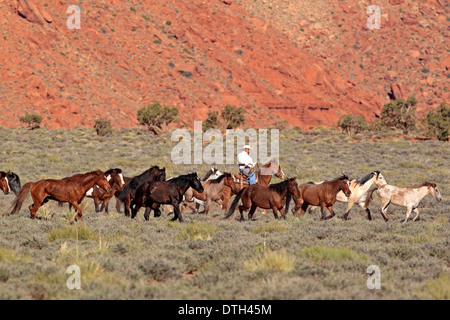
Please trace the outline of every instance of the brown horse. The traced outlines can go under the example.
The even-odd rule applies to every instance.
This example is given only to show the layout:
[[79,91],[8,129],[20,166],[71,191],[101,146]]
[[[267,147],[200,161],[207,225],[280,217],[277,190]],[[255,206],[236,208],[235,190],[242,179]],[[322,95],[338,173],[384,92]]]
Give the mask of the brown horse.
[[[248,216],[249,221],[253,218],[253,215],[258,207],[265,209],[272,209],[275,219],[278,219],[277,211],[279,211],[285,219],[285,213],[289,208],[289,204],[291,196],[295,199],[300,197],[296,178],[291,178],[279,183],[266,186],[255,184],[242,189],[236,196],[227,213],[225,220],[233,214],[240,199],[242,199],[242,205],[238,207],[241,216],[239,220],[244,221],[244,211],[250,209]],[[286,204],[286,209],[283,208]]]
[[[262,166],[262,168],[256,172],[257,178],[257,185],[265,186],[269,186],[269,185],[273,175],[281,179],[287,179],[281,167],[275,159],[273,159]],[[236,178],[234,186],[234,190],[227,186],[223,188],[221,200],[222,207],[225,213],[228,211],[229,202],[232,196],[237,194],[241,190],[245,187],[249,187],[249,183],[244,183],[241,174],[236,174],[235,177]]]
[[78,216],[82,221],[82,212],[80,204],[85,196],[86,192],[96,184],[108,191],[111,189],[110,185],[103,172],[99,170],[95,171],[83,174],[79,174],[61,180],[49,179],[45,179],[34,182],[30,182],[25,184],[13,202],[13,208],[10,214],[15,214],[19,212],[26,197],[27,197],[30,192],[34,203],[29,206],[30,213],[32,219],[35,219],[37,210],[45,203],[49,200],[55,200],[61,202],[67,202],[73,206],[77,212],[72,219],[76,220]]
[[[296,215],[301,206],[301,216],[304,215],[309,205],[316,206],[320,206],[322,215],[321,220],[330,219],[335,216],[333,208],[338,192],[342,190],[348,198],[351,194],[348,176],[344,175],[335,179],[318,184],[308,183],[299,185],[298,187],[301,197],[294,199],[296,206],[293,210],[294,215]],[[327,208],[332,215],[327,218],[324,209]]]
[[[124,178],[122,174],[122,170],[118,168],[110,169],[105,172],[105,175],[111,187],[111,191],[107,192],[103,189],[96,185],[92,188],[87,191],[86,196],[92,198],[94,202],[96,212],[101,212],[105,207],[105,212],[109,214],[108,206],[110,199],[114,196],[115,192],[121,191],[125,183]],[[98,207],[101,202],[102,204],[101,208]]]
[[0,182],[0,188],[4,193],[5,195],[9,194],[10,190],[10,189],[7,177],[7,173],[0,171],[0,177],[1,175]]
[[[201,194],[195,190],[191,188],[185,194],[185,200],[184,200],[181,208],[181,212],[183,212],[189,201],[193,198],[200,201],[205,202],[205,214],[209,213],[211,202],[220,200],[222,196],[222,191],[224,187],[228,187],[234,190],[235,186],[233,176],[229,173],[225,172],[225,173],[218,177],[218,178],[206,181],[201,181],[204,190]],[[196,213],[199,211],[196,209]]]

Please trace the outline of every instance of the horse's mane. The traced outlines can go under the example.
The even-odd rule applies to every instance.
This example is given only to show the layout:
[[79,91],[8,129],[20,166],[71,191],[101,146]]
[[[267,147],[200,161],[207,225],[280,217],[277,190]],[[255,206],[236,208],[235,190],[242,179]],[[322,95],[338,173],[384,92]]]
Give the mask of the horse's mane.
[[278,163],[276,159],[273,159],[271,160],[262,166],[262,167],[267,168],[265,167],[269,167],[273,164],[277,165]]
[[118,168],[114,168],[116,169],[110,169],[105,172],[105,176],[106,176],[115,172],[119,174],[122,173],[122,170]]
[[268,188],[274,191],[275,191],[280,194],[284,192],[285,191],[290,180],[285,180],[281,182],[276,184],[270,184]]
[[170,182],[172,182],[176,184],[178,186],[183,186],[186,182],[186,181],[190,180],[197,175],[194,173],[188,173],[190,174],[181,175],[177,177],[171,179]]
[[370,173],[365,176],[361,178],[356,180],[356,181],[359,185],[363,185],[368,181],[377,173],[374,172],[372,172]]
[[215,179],[210,180],[210,184],[218,184],[228,175],[230,174],[227,173],[223,173],[222,175]]
[[204,181],[206,181],[210,176],[216,172],[217,172],[218,169],[216,168],[211,168],[202,178],[201,180]]
[[5,172],[1,171],[0,172],[1,178],[6,177],[7,174]]
[[341,176],[334,179],[333,180],[333,181],[338,180],[349,180],[348,176],[347,176],[344,174],[341,175]]
[[416,188],[425,187],[423,186],[429,187],[436,188],[437,185],[434,183],[429,182],[425,182],[420,185],[414,188]]

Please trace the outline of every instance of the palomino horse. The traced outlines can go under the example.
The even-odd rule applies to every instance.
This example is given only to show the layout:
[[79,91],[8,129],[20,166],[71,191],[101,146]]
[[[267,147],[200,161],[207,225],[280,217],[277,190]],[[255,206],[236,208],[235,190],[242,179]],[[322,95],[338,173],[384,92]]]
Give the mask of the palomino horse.
[[[350,211],[355,203],[356,204],[366,211],[369,220],[372,220],[371,212],[369,208],[369,204],[372,198],[371,196],[373,192],[376,187],[375,183],[380,184],[386,183],[382,174],[378,171],[374,171],[359,179],[350,180],[350,187],[351,193],[350,197],[346,197],[343,191],[339,191],[336,197],[337,202],[342,202],[347,203],[346,213],[343,218],[347,221]],[[311,213],[318,207],[315,206],[311,206],[308,212]],[[318,184],[323,182],[314,182],[314,184]]]
[[[183,222],[179,206],[182,202],[184,193],[191,187],[196,191],[200,193],[204,191],[202,184],[196,173],[191,173],[189,174],[180,176],[167,181],[162,181],[148,182],[139,186],[136,190],[134,198],[131,205],[132,211],[132,218],[134,218],[139,210],[144,204],[148,208],[156,208],[152,205],[168,204],[172,205],[174,209],[174,218],[170,219],[174,222],[177,218],[181,222]],[[149,218],[150,210],[146,210],[144,217],[147,221]]]
[[[109,214],[108,206],[109,200],[113,197],[115,192],[121,191],[125,183],[121,168],[116,168],[114,169],[110,169],[105,172],[105,175],[111,187],[111,191],[107,192],[103,189],[96,185],[92,188],[86,193],[86,197],[92,198],[94,202],[96,212],[101,212],[105,207],[105,212]],[[101,202],[102,204],[101,208],[98,207]]]
[[[320,206],[322,215],[321,220],[327,219],[331,219],[335,214],[333,210],[333,206],[336,201],[337,194],[342,190],[347,198],[351,195],[348,177],[345,175],[329,181],[325,181],[320,184],[300,184],[298,188],[301,194],[300,198],[294,199],[296,206],[293,210],[295,216],[301,206],[301,216],[304,215],[309,205]],[[327,218],[324,209],[327,208],[332,215]]]
[[77,212],[72,219],[76,220],[78,216],[82,220],[82,213],[81,206],[79,205],[85,196],[86,192],[96,184],[108,191],[108,193],[111,188],[107,179],[102,171],[98,170],[84,174],[80,174],[60,180],[50,179],[45,179],[34,182],[26,183],[20,191],[13,202],[13,209],[10,214],[15,214],[19,212],[26,197],[27,197],[30,192],[34,203],[29,207],[32,219],[35,219],[37,210],[45,203],[49,200],[55,200],[61,202],[67,202],[73,206]]
[[[276,160],[277,159],[273,159],[262,166],[262,168],[255,173],[257,176],[257,184],[263,186],[268,186],[271,180],[274,175],[279,178],[284,180],[286,177],[281,167]],[[236,183],[235,181],[235,186],[234,191],[229,187],[224,187],[223,189],[221,201],[223,210],[226,212],[228,211],[229,202],[232,195],[237,194],[243,187],[250,186],[246,183],[243,183],[242,174],[238,174],[234,177],[240,177]]]
[[118,199],[125,204],[125,215],[128,216],[130,215],[130,209],[131,201],[134,197],[136,191],[139,186],[148,182],[160,181],[164,181],[166,178],[166,173],[165,168],[160,169],[158,166],[154,166],[139,175],[132,178],[129,182],[125,184],[123,190],[119,196]]
[[[188,197],[195,197],[196,200],[199,200],[205,203],[205,214],[209,213],[211,202],[220,200],[222,196],[222,189],[226,186],[234,190],[235,186],[233,176],[229,173],[224,173],[218,178],[206,181],[202,181],[201,183],[204,189],[203,193],[200,193],[192,189],[191,195],[188,196],[186,192],[181,211],[182,212],[187,205],[186,202],[192,200]],[[199,211],[196,209],[196,213]]]
[[419,216],[418,206],[420,202],[425,196],[429,194],[436,198],[439,203],[442,200],[440,192],[436,184],[434,183],[426,182],[416,187],[401,188],[386,184],[378,186],[377,194],[381,201],[381,205],[379,209],[385,221],[389,219],[386,213],[388,206],[392,204],[399,206],[406,207],[406,217],[403,223],[406,223],[412,212],[414,212],[415,216],[412,221],[415,221]]
[[14,173],[9,171],[5,173],[5,172],[0,171],[1,179],[0,187],[4,194],[7,194],[12,191],[16,196],[20,191],[21,187],[20,179],[18,175]]
[[278,219],[277,211],[279,211],[285,219],[285,204],[288,211],[289,207],[290,197],[299,198],[300,196],[296,179],[297,178],[291,178],[279,183],[266,186],[255,184],[242,189],[236,196],[227,213],[225,219],[229,218],[233,214],[240,199],[242,199],[242,205],[238,207],[241,216],[239,220],[244,221],[244,211],[250,209],[248,215],[248,219],[251,220],[255,212],[258,207],[265,209],[272,209],[275,219]]

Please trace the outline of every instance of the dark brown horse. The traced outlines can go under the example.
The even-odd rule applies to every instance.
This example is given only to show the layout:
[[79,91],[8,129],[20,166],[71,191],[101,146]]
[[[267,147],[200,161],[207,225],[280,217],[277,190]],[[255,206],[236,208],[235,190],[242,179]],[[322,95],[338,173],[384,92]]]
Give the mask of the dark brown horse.
[[53,200],[61,202],[67,202],[73,206],[77,212],[72,219],[76,220],[78,216],[82,221],[82,212],[80,204],[85,196],[86,192],[96,184],[108,191],[111,189],[110,185],[103,172],[99,170],[95,171],[84,174],[79,174],[61,180],[49,179],[45,179],[34,182],[30,182],[25,184],[13,202],[13,208],[10,214],[15,214],[19,212],[26,197],[27,197],[30,192],[34,203],[29,206],[30,213],[32,219],[35,219],[37,210],[45,203],[49,200]]
[[[148,208],[157,208],[161,204],[169,204],[173,206],[175,216],[170,220],[174,221],[178,218],[181,223],[183,221],[179,207],[183,199],[183,195],[190,187],[200,193],[204,191],[202,184],[196,173],[189,173],[191,174],[184,175],[165,181],[148,182],[138,187],[131,205],[132,211],[132,218],[134,218],[139,210],[144,204]],[[144,218],[148,221],[150,210],[146,210]]]
[[[269,186],[269,185],[273,175],[281,179],[287,179],[281,167],[275,159],[273,159],[262,166],[262,168],[256,172],[257,178],[257,185],[265,186]],[[237,194],[241,190],[245,187],[249,187],[249,183],[244,183],[244,181],[241,174],[236,174],[235,177],[236,178],[234,186],[234,190],[227,186],[223,188],[221,200],[221,204],[224,212],[228,212],[229,202],[232,196]]]
[[242,205],[238,207],[241,216],[239,220],[244,221],[244,211],[250,209],[248,216],[249,221],[253,218],[254,213],[258,207],[265,209],[272,209],[275,218],[278,219],[278,210],[285,219],[285,204],[288,211],[289,207],[290,197],[299,198],[300,196],[296,179],[297,178],[291,178],[279,183],[266,186],[262,186],[257,184],[248,186],[249,187],[244,188],[237,194],[230,207],[225,218],[229,218],[233,214],[240,199],[242,199]]
[[7,177],[7,173],[0,171],[0,188],[4,193],[5,195],[9,194],[10,190],[10,189]]
[[129,182],[125,184],[124,188],[118,198],[120,201],[124,202],[125,206],[125,215],[128,216],[130,215],[130,208],[131,202],[135,195],[136,190],[143,184],[156,181],[165,181],[166,177],[166,173],[165,168],[160,169],[158,166],[154,166],[139,175],[132,178]]
[[[295,216],[301,207],[301,216],[304,215],[309,205],[316,206],[320,206],[322,215],[321,220],[330,219],[336,215],[333,210],[333,206],[336,201],[337,194],[342,190],[347,198],[351,195],[348,176],[344,175],[335,179],[318,184],[310,183],[297,185],[300,192],[300,197],[294,200],[296,204],[295,208],[292,210]],[[332,215],[327,218],[324,209],[327,208]]]

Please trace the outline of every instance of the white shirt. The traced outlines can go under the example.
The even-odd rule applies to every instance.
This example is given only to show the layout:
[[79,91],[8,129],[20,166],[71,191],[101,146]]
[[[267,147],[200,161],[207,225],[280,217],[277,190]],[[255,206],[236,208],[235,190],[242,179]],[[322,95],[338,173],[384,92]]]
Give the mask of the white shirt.
[[254,160],[246,153],[248,152],[243,151],[242,152],[238,154],[237,158],[238,160],[238,165],[243,164],[246,166],[250,164],[253,166],[257,165],[255,164],[257,163],[252,161]]

